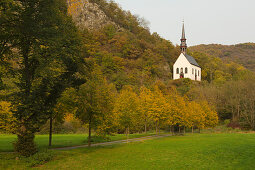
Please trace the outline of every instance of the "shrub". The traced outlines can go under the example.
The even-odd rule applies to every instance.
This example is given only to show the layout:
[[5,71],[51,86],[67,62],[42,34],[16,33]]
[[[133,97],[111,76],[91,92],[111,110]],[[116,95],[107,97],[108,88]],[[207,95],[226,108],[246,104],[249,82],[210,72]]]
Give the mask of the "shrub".
[[228,126],[230,123],[231,122],[230,119],[226,119],[225,121],[224,119],[224,125]]
[[29,157],[23,159],[25,160],[27,166],[29,167],[33,167],[44,164],[48,162],[53,159],[54,155],[54,153],[53,152],[49,150],[45,150],[45,151],[38,152],[35,154]]
[[237,128],[240,129],[240,124],[237,122],[230,122],[227,126],[232,128],[235,129]]

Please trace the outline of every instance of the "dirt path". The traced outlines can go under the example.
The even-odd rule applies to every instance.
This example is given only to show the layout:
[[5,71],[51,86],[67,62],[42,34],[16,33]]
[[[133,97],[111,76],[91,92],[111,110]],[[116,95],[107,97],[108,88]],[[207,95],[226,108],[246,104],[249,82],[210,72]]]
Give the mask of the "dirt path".
[[[123,140],[114,141],[99,143],[91,144],[91,147],[98,146],[104,146],[116,144],[127,143],[132,142],[136,142],[148,140],[160,138],[171,136],[173,135],[169,134],[166,134],[164,135],[158,135],[148,136],[136,138],[134,138],[126,140],[127,139]],[[88,147],[87,143],[86,145],[73,146],[69,147],[56,148],[52,148],[52,150],[70,150],[79,148],[83,148]]]

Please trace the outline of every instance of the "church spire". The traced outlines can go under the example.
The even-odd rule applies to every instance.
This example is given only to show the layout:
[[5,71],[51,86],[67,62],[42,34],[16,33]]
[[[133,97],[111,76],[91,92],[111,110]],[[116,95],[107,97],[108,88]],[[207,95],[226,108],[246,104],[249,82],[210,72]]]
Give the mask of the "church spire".
[[185,35],[184,22],[183,20],[182,34],[181,41],[180,49],[181,47],[181,52],[184,54],[186,54],[187,47]]

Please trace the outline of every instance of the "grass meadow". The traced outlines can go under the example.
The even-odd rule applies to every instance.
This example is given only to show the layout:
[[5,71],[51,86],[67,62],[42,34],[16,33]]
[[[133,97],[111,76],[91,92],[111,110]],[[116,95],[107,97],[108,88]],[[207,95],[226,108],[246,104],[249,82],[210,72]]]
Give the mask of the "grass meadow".
[[[156,139],[133,143],[121,144],[117,144],[110,146],[101,146],[89,148],[81,148],[72,150],[58,151],[52,151],[54,155],[53,159],[42,165],[33,167],[37,169],[118,169],[216,169],[245,169],[243,170],[255,169],[255,134],[249,133],[231,133],[229,134],[188,134],[185,136],[174,136]],[[13,153],[0,153],[0,159],[1,157],[0,169],[27,169],[32,168],[27,166],[25,159],[16,159],[17,155]],[[76,140],[81,140],[78,136]]]
[[[54,134],[52,137],[52,146],[49,148],[58,148],[70,146],[84,145],[88,143],[87,139],[88,135],[86,134]],[[13,143],[16,139],[16,135],[12,135],[0,134],[0,152],[12,152],[13,150]],[[97,143],[111,141],[121,140],[126,139],[126,135],[122,134],[117,134],[113,136],[108,136],[105,138],[97,137],[93,137],[92,139],[92,143]],[[35,140],[39,150],[43,150],[48,148],[49,136],[47,135],[36,135]],[[155,135],[155,133],[151,133],[143,134],[145,133],[141,133],[139,134],[131,134],[130,133],[129,138],[134,138],[152,135]]]

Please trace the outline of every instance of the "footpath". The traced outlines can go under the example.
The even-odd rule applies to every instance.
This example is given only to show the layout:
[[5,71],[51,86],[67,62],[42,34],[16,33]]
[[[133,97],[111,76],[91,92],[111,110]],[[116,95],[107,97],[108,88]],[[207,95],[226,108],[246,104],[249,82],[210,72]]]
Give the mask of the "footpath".
[[[141,142],[146,140],[150,140],[160,138],[171,136],[173,135],[170,134],[166,134],[162,135],[155,135],[142,137],[129,139],[114,141],[99,143],[91,144],[91,147],[100,146],[105,146],[117,144],[126,143],[137,142]],[[86,145],[73,146],[69,147],[55,148],[50,149],[52,150],[70,150],[79,148],[83,148],[88,147],[87,143]]]

